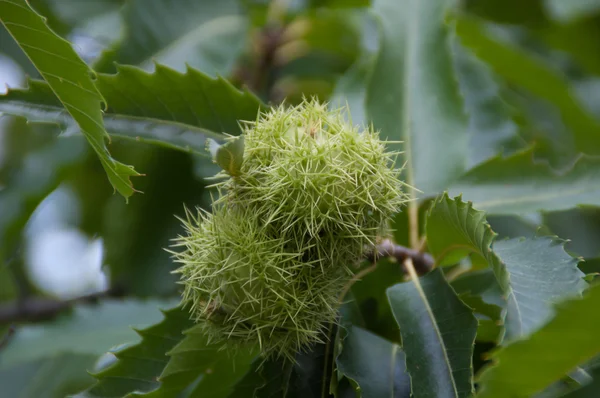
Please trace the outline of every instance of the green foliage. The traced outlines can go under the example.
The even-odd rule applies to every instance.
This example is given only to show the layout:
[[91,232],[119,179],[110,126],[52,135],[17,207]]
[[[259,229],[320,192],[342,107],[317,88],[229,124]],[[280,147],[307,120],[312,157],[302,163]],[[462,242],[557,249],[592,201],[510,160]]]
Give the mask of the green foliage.
[[97,358],[95,355],[90,355],[63,353],[42,359],[23,363],[10,367],[0,367],[0,382],[3,387],[2,394],[8,397],[38,398],[46,398],[63,397],[76,393],[93,382],[93,378],[84,370],[93,368]]
[[[157,66],[157,70],[151,74],[134,67],[120,66],[116,75],[98,74],[96,85],[109,105],[105,112],[104,123],[107,129],[113,136],[127,138],[200,154],[206,156],[205,147],[207,138],[224,141],[223,133],[237,135],[241,133],[238,120],[255,120],[261,104],[251,93],[238,91],[222,78],[211,78],[191,68],[184,75],[164,66]],[[0,111],[17,116],[21,116],[35,122],[54,122],[67,131],[78,131],[73,119],[65,117],[61,104],[53,95],[48,85],[38,81],[29,81],[29,90],[12,90],[0,98]],[[121,90],[126,90],[129,94],[124,96]]]
[[128,345],[112,351],[117,360],[114,364],[93,374],[99,380],[88,390],[78,395],[78,397],[121,397],[134,392],[133,396],[141,396],[148,395],[161,386],[158,379],[168,362],[168,357],[164,354],[171,350],[177,343],[183,339],[183,331],[193,325],[186,313],[178,307],[163,312],[164,318],[161,322],[146,328],[136,330],[141,338],[140,342],[134,345]]
[[209,395],[205,393],[210,390],[210,397],[229,397],[236,385],[250,369],[253,361],[257,357],[258,350],[251,346],[239,349],[234,352],[223,350],[221,345],[211,343],[203,327],[197,326],[185,331],[185,338],[167,353],[171,358],[160,376],[161,386],[156,392],[156,396],[167,395],[180,391],[189,386],[191,397]]
[[115,72],[115,63],[141,66],[144,69],[152,69],[154,61],[182,71],[186,69],[186,64],[212,75],[229,73],[242,46],[247,27],[247,21],[241,13],[239,5],[234,0],[200,2],[192,0],[179,1],[176,7],[168,0],[136,0],[127,2],[121,10],[124,36],[103,53],[94,63],[94,69],[104,72]]
[[92,354],[100,355],[107,351],[114,346],[134,340],[136,336],[129,327],[142,326],[154,323],[161,316],[158,308],[169,304],[156,301],[148,301],[144,302],[132,301],[123,302],[107,300],[97,306],[78,306],[73,309],[73,313],[61,319],[57,319],[52,325],[34,325],[21,327],[11,339],[11,345],[4,350],[0,362],[0,366],[8,366],[24,361],[40,359],[63,353]]
[[[472,352],[477,326],[476,320],[467,306],[461,302],[438,269],[419,279],[414,279],[413,283],[398,284],[386,291],[395,317],[399,325],[405,354],[407,370],[411,376],[412,394],[416,397],[436,396],[469,397],[473,391],[472,374]],[[449,312],[453,317],[448,318]]]
[[[523,88],[556,106],[560,112],[563,120],[572,130],[574,141],[578,151],[588,154],[597,155],[600,148],[599,132],[600,124],[597,119],[578,103],[577,98],[571,94],[572,90],[566,77],[546,65],[543,60],[538,57],[530,55],[511,45],[495,38],[482,22],[472,18],[459,16],[455,19],[457,33],[460,37],[463,44],[474,49],[476,55],[493,67],[496,72],[508,81]],[[514,65],[520,65],[516,69]]]
[[[533,334],[527,340],[517,341],[504,348],[492,353],[491,358],[497,365],[486,369],[481,375],[479,379],[481,390],[477,397],[530,396],[540,391],[554,381],[560,378],[579,364],[591,359],[600,352],[600,346],[595,338],[600,324],[597,318],[588,316],[596,309],[600,298],[600,288],[596,286],[590,289],[583,299],[569,301],[558,306],[556,316],[544,326]],[[548,351],[549,346],[556,341],[558,335],[561,339],[561,345],[552,345],[553,349]]]
[[104,100],[93,79],[93,72],[78,56],[69,43],[58,36],[48,28],[43,18],[32,9],[25,0],[7,0],[0,4],[1,21],[41,74],[59,101],[73,118],[98,156],[114,188],[126,198],[135,193],[129,177],[140,175],[131,167],[118,162],[111,158],[104,141],[109,137],[104,127],[101,112],[101,104]]
[[467,121],[464,113],[457,83],[450,66],[451,57],[449,45],[450,35],[449,29],[441,23],[450,4],[448,0],[432,1],[430,5],[420,1],[403,0],[376,1],[373,8],[379,17],[381,40],[378,56],[367,88],[366,108],[375,128],[382,131],[382,136],[392,141],[403,141],[404,156],[400,164],[406,162],[411,165],[406,170],[406,180],[408,184],[428,194],[433,194],[447,187],[448,183],[465,171],[464,158],[468,150]]
[[401,349],[398,345],[381,338],[374,334],[357,326],[351,326],[343,343],[343,350],[337,359],[338,371],[354,382],[356,390],[361,392],[365,397],[406,396],[410,391],[410,380],[406,371],[405,356]]
[[566,210],[582,205],[600,205],[596,179],[598,178],[599,162],[597,158],[584,156],[579,158],[567,172],[561,173],[554,171],[546,164],[534,162],[532,151],[524,151],[505,158],[496,157],[472,169],[451,186],[450,193],[461,193],[468,198],[480,209],[485,211],[489,214],[527,214],[539,211],[551,211]]
[[[597,156],[600,152],[600,2],[596,0],[351,0],[216,0],[0,0],[0,88],[8,86],[0,95],[0,396],[33,398],[204,397],[222,398],[327,397],[498,397],[572,398],[600,396],[600,346],[597,340],[600,261],[600,211]],[[82,297],[64,298],[79,286]],[[144,173],[131,185],[134,168]]]
[[[435,202],[428,213],[426,231],[429,246],[438,263],[442,265],[456,262],[466,255],[472,253],[478,258],[486,262],[493,271],[499,286],[507,303],[505,325],[506,331],[505,338],[510,340],[529,334],[537,329],[551,318],[553,304],[563,299],[580,295],[586,285],[582,279],[584,275],[577,267],[577,261],[564,251],[563,243],[551,237],[540,237],[529,239],[515,239],[493,242],[495,235],[485,220],[485,213],[474,209],[470,203],[462,202],[459,197],[453,200],[445,195]],[[543,277],[544,285],[538,282]]]

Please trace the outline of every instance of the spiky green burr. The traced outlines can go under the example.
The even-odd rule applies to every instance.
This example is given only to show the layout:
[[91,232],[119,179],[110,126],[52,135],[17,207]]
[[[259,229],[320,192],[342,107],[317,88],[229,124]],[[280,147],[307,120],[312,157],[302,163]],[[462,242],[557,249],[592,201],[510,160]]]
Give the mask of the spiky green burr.
[[221,195],[214,205],[212,214],[202,214],[185,222],[188,234],[177,241],[185,250],[176,254],[184,290],[183,300],[213,340],[227,342],[259,342],[264,355],[293,358],[294,354],[325,338],[321,330],[335,318],[341,288],[349,279],[351,266],[360,260],[366,247],[373,245],[378,237],[387,233],[387,223],[406,200],[398,170],[392,168],[395,154],[385,151],[385,146],[373,129],[360,130],[345,121],[342,110],[331,111],[316,101],[306,101],[299,106],[290,108],[280,107],[261,115],[257,121],[245,124],[243,161],[237,173],[218,185]]

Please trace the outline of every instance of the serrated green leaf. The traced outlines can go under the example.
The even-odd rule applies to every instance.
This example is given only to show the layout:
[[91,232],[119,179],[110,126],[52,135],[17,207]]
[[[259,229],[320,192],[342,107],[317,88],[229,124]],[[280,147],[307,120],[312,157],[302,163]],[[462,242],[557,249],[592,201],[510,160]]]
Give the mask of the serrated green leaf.
[[388,289],[387,294],[402,337],[402,346],[406,356],[406,367],[411,378],[413,397],[469,397],[473,391],[472,359],[474,342],[477,329],[477,322],[470,309],[462,303],[445,279],[439,268],[422,277],[410,282],[398,284]]
[[477,208],[491,214],[526,214],[539,211],[553,211],[570,209],[580,205],[600,205],[600,160],[592,157],[582,156],[571,169],[563,173],[554,172],[546,163],[534,163],[532,150],[528,150],[505,158],[495,157],[468,172],[450,187],[450,195],[461,195],[467,200],[472,201]]
[[394,150],[404,149],[403,158],[398,160],[398,165],[406,164],[406,182],[427,194],[434,194],[445,188],[456,178],[464,172],[468,150],[467,119],[463,112],[462,102],[453,70],[448,39],[448,30],[444,23],[445,12],[454,3],[449,0],[437,0],[426,2],[415,0],[377,0],[372,7],[380,20],[381,42],[378,57],[368,85],[366,105],[368,114],[376,129],[380,130],[383,137],[391,141],[404,141],[403,146],[390,145]]
[[487,26],[478,19],[461,15],[453,17],[457,31],[463,44],[473,50],[478,57],[485,62],[497,73],[509,82],[525,89],[531,93],[546,100],[558,108],[565,123],[572,129],[576,147],[581,152],[594,155],[600,154],[600,122],[593,117],[578,101],[572,93],[572,87],[562,74],[548,66],[546,62],[531,55],[493,36]]
[[229,396],[235,385],[249,370],[258,353],[257,347],[240,348],[234,351],[225,349],[220,345],[211,344],[204,330],[200,327],[193,327],[186,331],[184,339],[168,352],[170,359],[159,378],[161,384],[159,389],[147,395],[149,397],[171,396],[184,390],[193,384],[188,397],[202,397],[219,398]]
[[126,346],[113,352],[118,361],[111,366],[93,375],[97,378],[97,383],[88,390],[77,395],[77,398],[113,398],[128,396],[144,396],[148,393],[157,390],[160,386],[158,378],[167,364],[169,359],[165,354],[184,338],[183,331],[192,326],[192,322],[189,317],[189,313],[177,307],[163,312],[164,316],[162,321],[152,326],[137,330],[142,339],[138,344]]
[[600,341],[597,337],[600,332],[600,318],[593,315],[600,304],[600,284],[588,289],[583,298],[562,303],[556,306],[556,316],[540,329],[526,339],[514,342],[506,347],[493,352],[491,356],[492,364],[482,371],[478,379],[480,389],[477,395],[478,398],[530,397],[564,376],[580,365],[591,359],[600,352]]
[[[241,133],[239,120],[255,120],[262,103],[248,91],[239,91],[222,78],[213,79],[194,69],[189,69],[183,74],[157,64],[155,73],[149,74],[135,67],[119,66],[117,75],[99,74],[96,84],[110,106],[104,113],[104,122],[107,129],[112,135],[160,145],[208,156],[205,147],[207,137],[223,142],[225,137],[222,133],[237,135]],[[11,90],[5,95],[0,97],[0,112],[24,117],[33,122],[50,122],[59,124],[68,132],[79,131],[73,119],[64,113],[60,104],[53,95],[48,85],[38,81],[30,81],[29,90]]]
[[245,42],[248,21],[240,12],[240,7],[237,0],[204,1],[190,0],[181,0],[174,4],[171,0],[133,0],[127,2],[123,10],[123,22],[125,33],[123,39],[103,54],[94,65],[96,70],[104,72],[114,72],[114,63],[137,65],[147,70],[152,69],[154,61],[179,70],[185,70],[187,64],[212,76],[218,73],[225,75],[229,73]]
[[569,242],[564,246],[567,250],[583,257],[587,260],[596,257],[600,256],[600,248],[598,244],[600,241],[600,207],[593,207],[581,207],[567,211],[546,213],[543,214],[543,222],[553,234],[558,235]]
[[586,287],[582,273],[577,267],[577,260],[568,255],[563,248],[564,243],[552,237],[541,237],[530,239],[515,239],[493,242],[495,235],[485,220],[484,212],[473,209],[471,203],[464,203],[460,198],[450,199],[445,193],[435,201],[427,217],[426,231],[428,246],[439,264],[455,261],[470,252],[484,260],[491,268],[507,302],[506,319],[506,338],[510,340],[531,334],[551,318],[553,304],[565,298],[579,296]]
[[493,248],[494,252],[503,263],[508,274],[513,297],[508,299],[508,306],[505,323],[506,327],[506,336],[510,338],[525,335],[537,329],[547,319],[552,316],[551,305],[563,299],[580,295],[587,286],[583,279],[584,275],[577,267],[578,260],[568,255],[564,250],[564,242],[558,241],[548,237],[542,237],[528,240],[516,239],[495,242]]
[[25,0],[3,0],[0,4],[0,20],[45,79],[57,99],[72,117],[98,156],[113,187],[126,198],[135,193],[129,177],[139,175],[132,167],[122,164],[111,158],[104,141],[108,136],[103,124],[101,106],[104,100],[92,79],[92,71],[79,57],[69,43],[58,36],[48,28],[43,17],[36,13]]
[[343,350],[336,360],[339,372],[354,381],[357,385],[355,389],[362,398],[394,397],[399,398],[410,395],[410,378],[406,372],[405,357],[400,347],[366,330],[356,326],[350,326],[343,342]]
[[96,355],[87,355],[63,353],[62,354],[39,360],[27,362],[11,367],[0,367],[0,384],[2,388],[0,396],[8,398],[63,398],[68,395],[75,393],[93,383],[93,379],[86,371],[94,366]]
[[153,323],[160,317],[159,306],[169,304],[163,301],[149,300],[144,302],[132,300],[125,301],[111,300],[105,300],[97,305],[81,305],[74,308],[71,314],[66,314],[61,318],[51,323],[25,326],[19,327],[0,357],[0,366],[6,366],[29,360],[39,359],[65,352],[69,352],[81,354],[103,354],[112,347],[128,341],[135,341],[135,335],[129,326],[141,326]]

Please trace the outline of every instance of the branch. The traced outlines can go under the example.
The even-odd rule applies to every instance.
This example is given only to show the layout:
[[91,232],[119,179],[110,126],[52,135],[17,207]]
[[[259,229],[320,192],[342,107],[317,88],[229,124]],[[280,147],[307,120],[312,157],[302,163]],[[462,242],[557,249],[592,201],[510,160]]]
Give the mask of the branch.
[[395,259],[398,263],[403,264],[404,273],[409,271],[405,269],[404,263],[406,259],[411,259],[417,274],[421,275],[425,274],[433,269],[435,261],[431,254],[425,253],[396,244],[389,239],[385,239],[381,243],[377,245],[375,249],[367,255],[367,260],[374,262],[380,258],[390,257]]
[[113,289],[68,300],[57,300],[48,298],[32,297],[27,297],[22,299],[0,304],[0,325],[21,322],[32,322],[48,320],[52,319],[64,311],[69,310],[74,304],[89,303],[96,303],[100,298],[107,297],[117,297],[122,295],[120,291]]

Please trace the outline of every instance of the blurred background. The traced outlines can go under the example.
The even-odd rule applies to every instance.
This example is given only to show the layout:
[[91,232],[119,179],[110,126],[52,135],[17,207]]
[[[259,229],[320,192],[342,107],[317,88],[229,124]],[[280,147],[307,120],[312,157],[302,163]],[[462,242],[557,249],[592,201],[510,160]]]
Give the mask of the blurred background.
[[[209,208],[210,195],[205,178],[218,170],[208,161],[180,151],[114,138],[109,147],[113,157],[146,175],[134,179],[134,186],[143,193],[131,196],[128,205],[120,195],[115,195],[95,154],[77,131],[64,131],[52,124],[29,124],[22,119],[3,114],[0,118],[0,341],[9,340],[16,322],[63,317],[73,299],[97,300],[95,296],[136,297],[129,307],[104,309],[64,320],[70,327],[78,327],[86,339],[98,339],[98,348],[85,355],[62,353],[59,338],[47,356],[25,355],[25,350],[45,350],[32,343],[41,332],[54,339],[60,334],[61,322],[47,328],[31,326],[27,333],[18,333],[0,355],[0,383],[10,379],[12,391],[0,391],[0,397],[27,396],[63,396],[87,386],[92,378],[67,370],[106,366],[111,356],[96,358],[114,343],[138,338],[126,325],[147,325],[161,319],[156,303],[165,308],[177,302],[178,287],[169,255],[164,249],[181,230],[177,215],[182,215],[184,206]],[[72,43],[79,55],[98,72],[115,73],[115,63],[134,65],[152,72],[155,61],[184,73],[187,64],[211,76],[223,76],[239,87],[248,87],[267,103],[297,103],[304,96],[317,96],[338,105],[349,105],[354,123],[368,123],[365,102],[368,82],[382,45],[374,10],[377,0],[30,0],[31,5],[48,19],[49,27]],[[600,118],[600,0],[465,0],[456,3],[456,11],[475,17],[487,36],[502,46],[505,67],[490,68],[487,59],[478,59],[452,35],[453,63],[467,110],[481,116],[470,118],[470,168],[501,154],[506,155],[535,144],[535,159],[548,163],[557,171],[569,169],[580,152],[573,137],[578,123],[565,119],[564,107]],[[590,260],[582,266],[593,270],[600,257],[600,210],[591,207],[552,213],[489,217],[493,229],[503,236],[531,236],[537,233],[551,233],[572,241],[566,249]],[[5,30],[0,26],[0,89],[26,87],[28,79],[41,77]],[[94,321],[119,331],[104,339],[93,335]],[[396,221],[398,243],[406,243],[406,215],[400,215]],[[36,378],[57,380],[49,389],[40,392],[30,385]],[[61,375],[51,372],[61,367]]]

